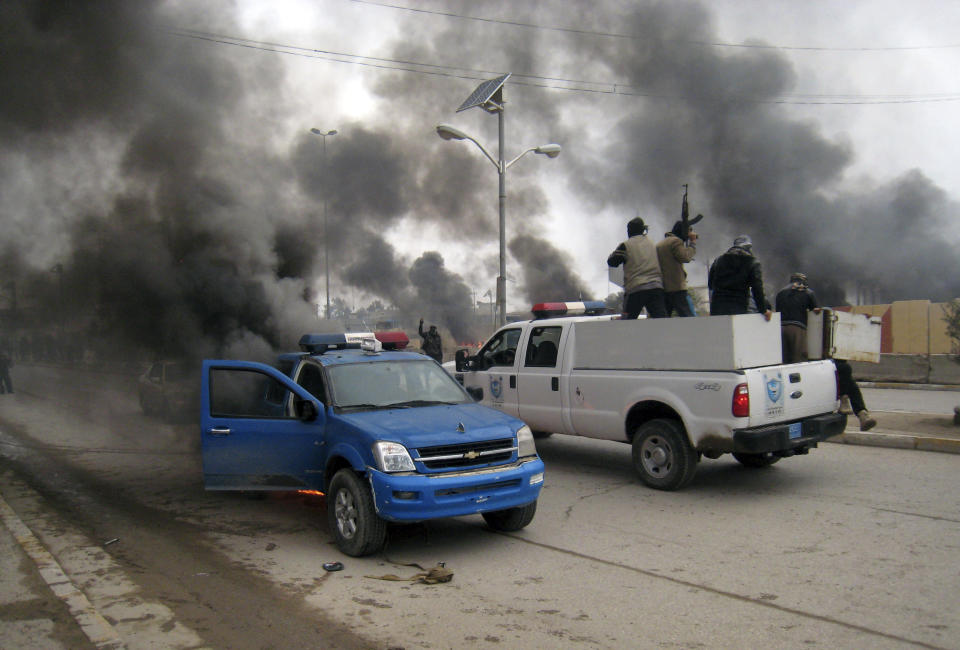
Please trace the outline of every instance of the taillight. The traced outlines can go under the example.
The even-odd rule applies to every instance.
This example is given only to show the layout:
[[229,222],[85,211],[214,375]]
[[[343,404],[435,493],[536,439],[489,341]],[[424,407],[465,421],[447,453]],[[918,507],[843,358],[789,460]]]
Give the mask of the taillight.
[[747,383],[742,383],[735,387],[732,402],[732,414],[736,417],[749,417],[750,408],[749,391]]

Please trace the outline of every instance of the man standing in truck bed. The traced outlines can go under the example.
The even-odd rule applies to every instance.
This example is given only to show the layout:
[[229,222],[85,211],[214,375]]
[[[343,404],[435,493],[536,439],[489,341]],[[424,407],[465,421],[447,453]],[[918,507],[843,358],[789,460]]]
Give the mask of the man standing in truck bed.
[[790,275],[790,284],[783,289],[776,295],[775,305],[776,310],[781,313],[781,342],[783,363],[796,363],[808,360],[807,339],[806,333],[809,310],[819,314],[820,310],[815,294],[807,285],[807,278],[804,273],[796,272]]
[[672,230],[665,234],[665,238],[657,244],[656,248],[664,286],[666,311],[668,315],[675,311],[678,317],[694,317],[687,295],[686,271],[683,265],[693,260],[696,253],[696,246],[697,234],[692,228],[688,229],[686,242],[682,237],[683,221],[677,221],[674,225]]
[[647,228],[643,220],[638,216],[627,223],[628,240],[622,242],[608,257],[608,267],[624,266],[624,287],[623,310],[625,319],[637,319],[644,307],[651,318],[663,318],[667,316],[664,299],[663,282],[656,247],[646,236]]
[[710,315],[732,315],[748,313],[749,298],[751,293],[758,311],[762,313],[768,322],[772,316],[772,310],[764,295],[761,265],[752,253],[752,242],[749,236],[741,235],[734,240],[733,245],[728,251],[716,259],[709,270],[708,285],[711,292],[710,303]]

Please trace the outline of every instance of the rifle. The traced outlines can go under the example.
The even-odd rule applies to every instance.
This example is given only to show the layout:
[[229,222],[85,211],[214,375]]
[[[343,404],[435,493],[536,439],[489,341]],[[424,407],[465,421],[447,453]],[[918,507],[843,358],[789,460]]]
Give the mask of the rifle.
[[681,231],[678,236],[686,243],[688,243],[690,226],[694,225],[703,219],[703,214],[698,214],[692,219],[689,218],[688,196],[688,184],[683,184],[684,192],[682,201],[681,218]]

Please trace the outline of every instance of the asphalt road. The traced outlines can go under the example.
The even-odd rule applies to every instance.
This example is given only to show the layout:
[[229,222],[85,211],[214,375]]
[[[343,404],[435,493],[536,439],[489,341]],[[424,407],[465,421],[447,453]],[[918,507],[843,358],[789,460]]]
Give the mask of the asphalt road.
[[[202,490],[195,423],[169,424],[140,416],[129,381],[18,367],[18,393],[0,400],[0,493],[128,647],[376,647],[380,648],[517,647],[762,647],[960,648],[960,455],[829,444],[761,471],[745,469],[728,457],[702,463],[692,484],[682,492],[668,493],[647,489],[635,478],[627,445],[556,436],[537,442],[548,472],[536,519],[527,529],[509,536],[488,531],[479,516],[394,528],[384,555],[359,560],[340,555],[325,528],[323,497],[282,493],[260,501]],[[388,574],[407,578],[441,561],[455,573],[452,582],[436,585],[379,579]],[[4,607],[0,589],[0,648],[16,637],[24,613]],[[61,619],[49,647],[70,647]],[[328,574],[320,565],[342,561],[345,570]]]

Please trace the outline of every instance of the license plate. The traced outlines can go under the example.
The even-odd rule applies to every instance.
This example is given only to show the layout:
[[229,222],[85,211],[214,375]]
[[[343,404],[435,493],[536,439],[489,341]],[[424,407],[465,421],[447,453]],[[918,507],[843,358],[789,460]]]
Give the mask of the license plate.
[[802,424],[803,423],[799,422],[789,424],[789,439],[793,439],[802,437]]

